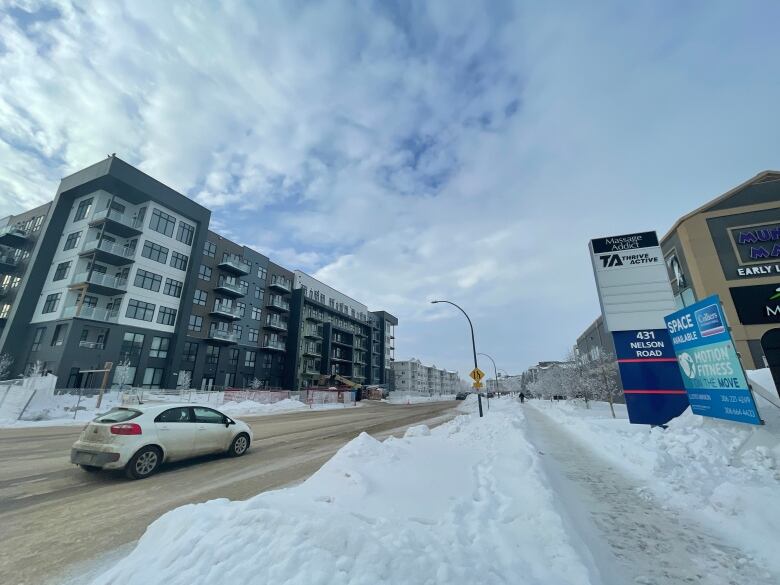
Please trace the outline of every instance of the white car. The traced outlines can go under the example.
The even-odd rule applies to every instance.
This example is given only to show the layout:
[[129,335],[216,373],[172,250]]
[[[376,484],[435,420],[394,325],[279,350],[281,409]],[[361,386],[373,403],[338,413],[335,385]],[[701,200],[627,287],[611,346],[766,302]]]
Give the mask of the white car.
[[115,408],[97,417],[84,428],[78,440],[72,445],[71,462],[90,472],[106,469],[124,469],[129,478],[138,479],[147,477],[155,472],[163,462],[174,461],[214,453],[226,453],[232,456],[242,456],[248,449],[253,437],[251,427],[205,405],[169,404],[146,404]]

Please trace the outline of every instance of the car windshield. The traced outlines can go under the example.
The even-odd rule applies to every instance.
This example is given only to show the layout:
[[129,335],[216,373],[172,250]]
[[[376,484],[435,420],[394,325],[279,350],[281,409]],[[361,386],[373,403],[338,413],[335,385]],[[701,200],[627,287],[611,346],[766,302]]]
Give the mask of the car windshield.
[[139,416],[141,412],[137,410],[125,408],[114,408],[108,412],[96,417],[93,422],[102,423],[117,423],[127,421]]

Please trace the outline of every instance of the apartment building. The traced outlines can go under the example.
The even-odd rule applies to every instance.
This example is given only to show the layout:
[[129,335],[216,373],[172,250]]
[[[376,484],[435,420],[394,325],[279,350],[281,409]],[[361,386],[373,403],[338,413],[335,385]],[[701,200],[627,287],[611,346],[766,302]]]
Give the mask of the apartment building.
[[152,387],[259,387],[296,389],[312,384],[314,368],[321,374],[336,373],[359,383],[386,383],[393,355],[396,318],[386,312],[369,312],[366,306],[298,271],[293,273],[260,253],[208,230],[210,211],[114,156],[64,178],[52,203],[0,220],[0,350],[14,358],[11,376],[22,375],[34,362],[58,376],[59,387],[96,387],[102,382],[104,367],[111,362],[110,384]]
[[392,366],[395,380],[395,390],[401,392],[409,392],[432,395],[437,394],[454,394],[462,390],[462,385],[457,372],[437,368],[433,366],[426,366],[417,359],[413,358],[409,360],[394,361]]

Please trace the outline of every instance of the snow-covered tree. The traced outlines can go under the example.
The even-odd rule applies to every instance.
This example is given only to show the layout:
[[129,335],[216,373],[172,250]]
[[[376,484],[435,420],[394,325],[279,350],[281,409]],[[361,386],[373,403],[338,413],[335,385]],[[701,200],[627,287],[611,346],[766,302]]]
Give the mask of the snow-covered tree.
[[0,354],[0,380],[5,379],[9,375],[14,359],[12,356],[6,353],[2,353],[4,354]]
[[119,362],[115,370],[114,379],[114,383],[118,386],[120,390],[129,385],[132,381],[131,362],[129,358],[126,358]]
[[614,407],[615,398],[619,397],[622,391],[617,360],[614,354],[605,351],[601,351],[592,356],[587,365],[590,370],[590,374],[593,380],[594,385],[597,390],[599,399],[605,400],[609,403],[613,418],[616,418]]
[[191,373],[186,370],[182,370],[179,375],[178,382],[178,387],[183,390],[189,390],[191,385]]
[[25,377],[28,378],[40,377],[44,374],[43,363],[41,360],[38,360],[33,363],[29,365],[25,373]]
[[256,390],[262,387],[262,381],[256,377],[255,377],[251,380],[250,385],[250,387],[254,390]]

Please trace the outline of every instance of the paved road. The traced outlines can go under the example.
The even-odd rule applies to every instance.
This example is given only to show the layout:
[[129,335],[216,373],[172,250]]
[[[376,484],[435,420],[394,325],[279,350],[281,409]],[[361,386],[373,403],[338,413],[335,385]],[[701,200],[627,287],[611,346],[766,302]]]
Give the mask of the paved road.
[[455,415],[452,402],[411,405],[366,404],[356,409],[299,412],[265,417],[240,417],[252,426],[255,437],[251,450],[242,458],[208,457],[166,466],[156,475],[143,481],[129,481],[120,473],[87,474],[69,463],[69,451],[81,427],[55,427],[0,430],[0,582],[4,585],[36,585],[61,582],[77,567],[137,540],[148,525],[166,511],[182,505],[218,498],[245,499],[258,493],[302,480],[319,468],[336,450],[363,431],[381,437],[402,433],[408,426],[420,423],[439,424]]

